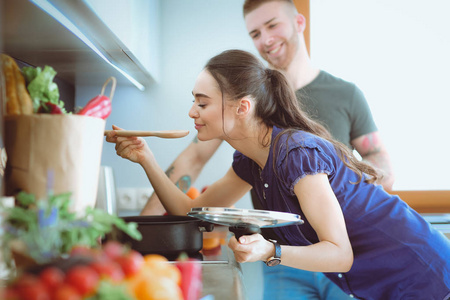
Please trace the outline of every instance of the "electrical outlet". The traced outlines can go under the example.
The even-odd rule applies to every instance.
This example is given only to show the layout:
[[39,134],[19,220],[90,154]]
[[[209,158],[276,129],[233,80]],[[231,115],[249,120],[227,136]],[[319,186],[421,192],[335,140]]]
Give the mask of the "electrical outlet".
[[142,209],[145,205],[152,194],[154,190],[152,189],[154,188],[139,188],[136,190],[136,194],[137,204],[138,209]]
[[133,188],[117,188],[117,192],[118,198],[117,196],[118,205],[118,209],[121,210],[135,210],[138,208],[137,205],[137,189]]

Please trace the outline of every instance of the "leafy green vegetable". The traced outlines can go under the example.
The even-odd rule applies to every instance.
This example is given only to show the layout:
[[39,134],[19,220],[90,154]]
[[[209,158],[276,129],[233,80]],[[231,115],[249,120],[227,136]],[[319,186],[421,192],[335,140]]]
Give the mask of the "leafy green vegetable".
[[90,207],[86,208],[85,216],[80,216],[69,210],[70,199],[71,193],[65,193],[57,195],[50,195],[47,200],[39,201],[31,194],[22,192],[17,195],[17,205],[13,207],[4,209],[6,216],[6,225],[4,237],[7,246],[9,242],[19,240],[25,244],[29,256],[33,258],[37,263],[44,263],[68,253],[75,245],[82,245],[92,247],[99,247],[98,241],[108,233],[112,231],[114,226],[123,231],[133,238],[138,240],[143,239],[134,222],[127,223],[122,219],[114,215],[110,215],[102,210],[94,209]]
[[66,113],[64,106],[64,102],[59,99],[60,94],[59,93],[58,86],[52,81],[57,73],[53,68],[49,66],[45,66],[43,70],[39,67],[34,68],[32,67],[25,67],[21,69],[28,84],[27,87],[33,102],[33,106],[34,112],[37,112],[39,108],[43,103],[47,103],[49,102],[56,105],[60,107],[63,112]]

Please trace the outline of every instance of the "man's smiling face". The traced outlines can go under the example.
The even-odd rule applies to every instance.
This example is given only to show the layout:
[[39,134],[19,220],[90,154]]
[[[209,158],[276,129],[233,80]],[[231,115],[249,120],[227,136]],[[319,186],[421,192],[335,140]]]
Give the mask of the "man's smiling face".
[[290,6],[282,1],[273,1],[261,5],[246,15],[245,19],[247,30],[261,56],[271,65],[276,69],[285,70],[292,61],[297,51],[299,39],[295,24],[295,15]]

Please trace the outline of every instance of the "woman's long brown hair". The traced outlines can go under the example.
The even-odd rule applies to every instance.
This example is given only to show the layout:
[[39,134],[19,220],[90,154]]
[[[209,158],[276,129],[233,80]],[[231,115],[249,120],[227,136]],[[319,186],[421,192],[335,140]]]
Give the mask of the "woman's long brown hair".
[[269,131],[274,125],[284,130],[274,139],[274,145],[278,142],[281,135],[286,134],[290,136],[297,130],[308,132],[325,139],[332,143],[344,164],[359,175],[359,183],[363,177],[363,173],[370,175],[364,179],[371,184],[379,178],[377,171],[372,166],[358,160],[347,146],[333,139],[328,131],[321,125],[309,117],[301,108],[294,91],[284,75],[279,71],[266,68],[259,59],[247,52],[240,50],[227,50],[209,60],[204,68],[216,79],[222,94],[222,101],[225,102],[225,94],[229,99],[237,101],[246,96],[252,97],[256,101],[255,115],[261,123],[265,125],[266,131],[261,138],[262,146],[268,146],[270,142]]

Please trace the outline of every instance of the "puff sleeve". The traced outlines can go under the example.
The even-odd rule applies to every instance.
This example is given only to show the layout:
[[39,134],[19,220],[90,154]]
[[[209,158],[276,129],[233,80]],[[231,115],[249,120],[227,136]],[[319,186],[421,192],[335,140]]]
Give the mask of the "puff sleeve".
[[298,145],[290,147],[289,151],[280,151],[280,155],[277,160],[276,171],[279,177],[284,183],[292,195],[294,195],[294,187],[298,182],[299,180],[308,175],[313,175],[321,173],[325,173],[329,176],[333,174],[335,170],[333,160],[319,145],[312,143],[314,144]]

